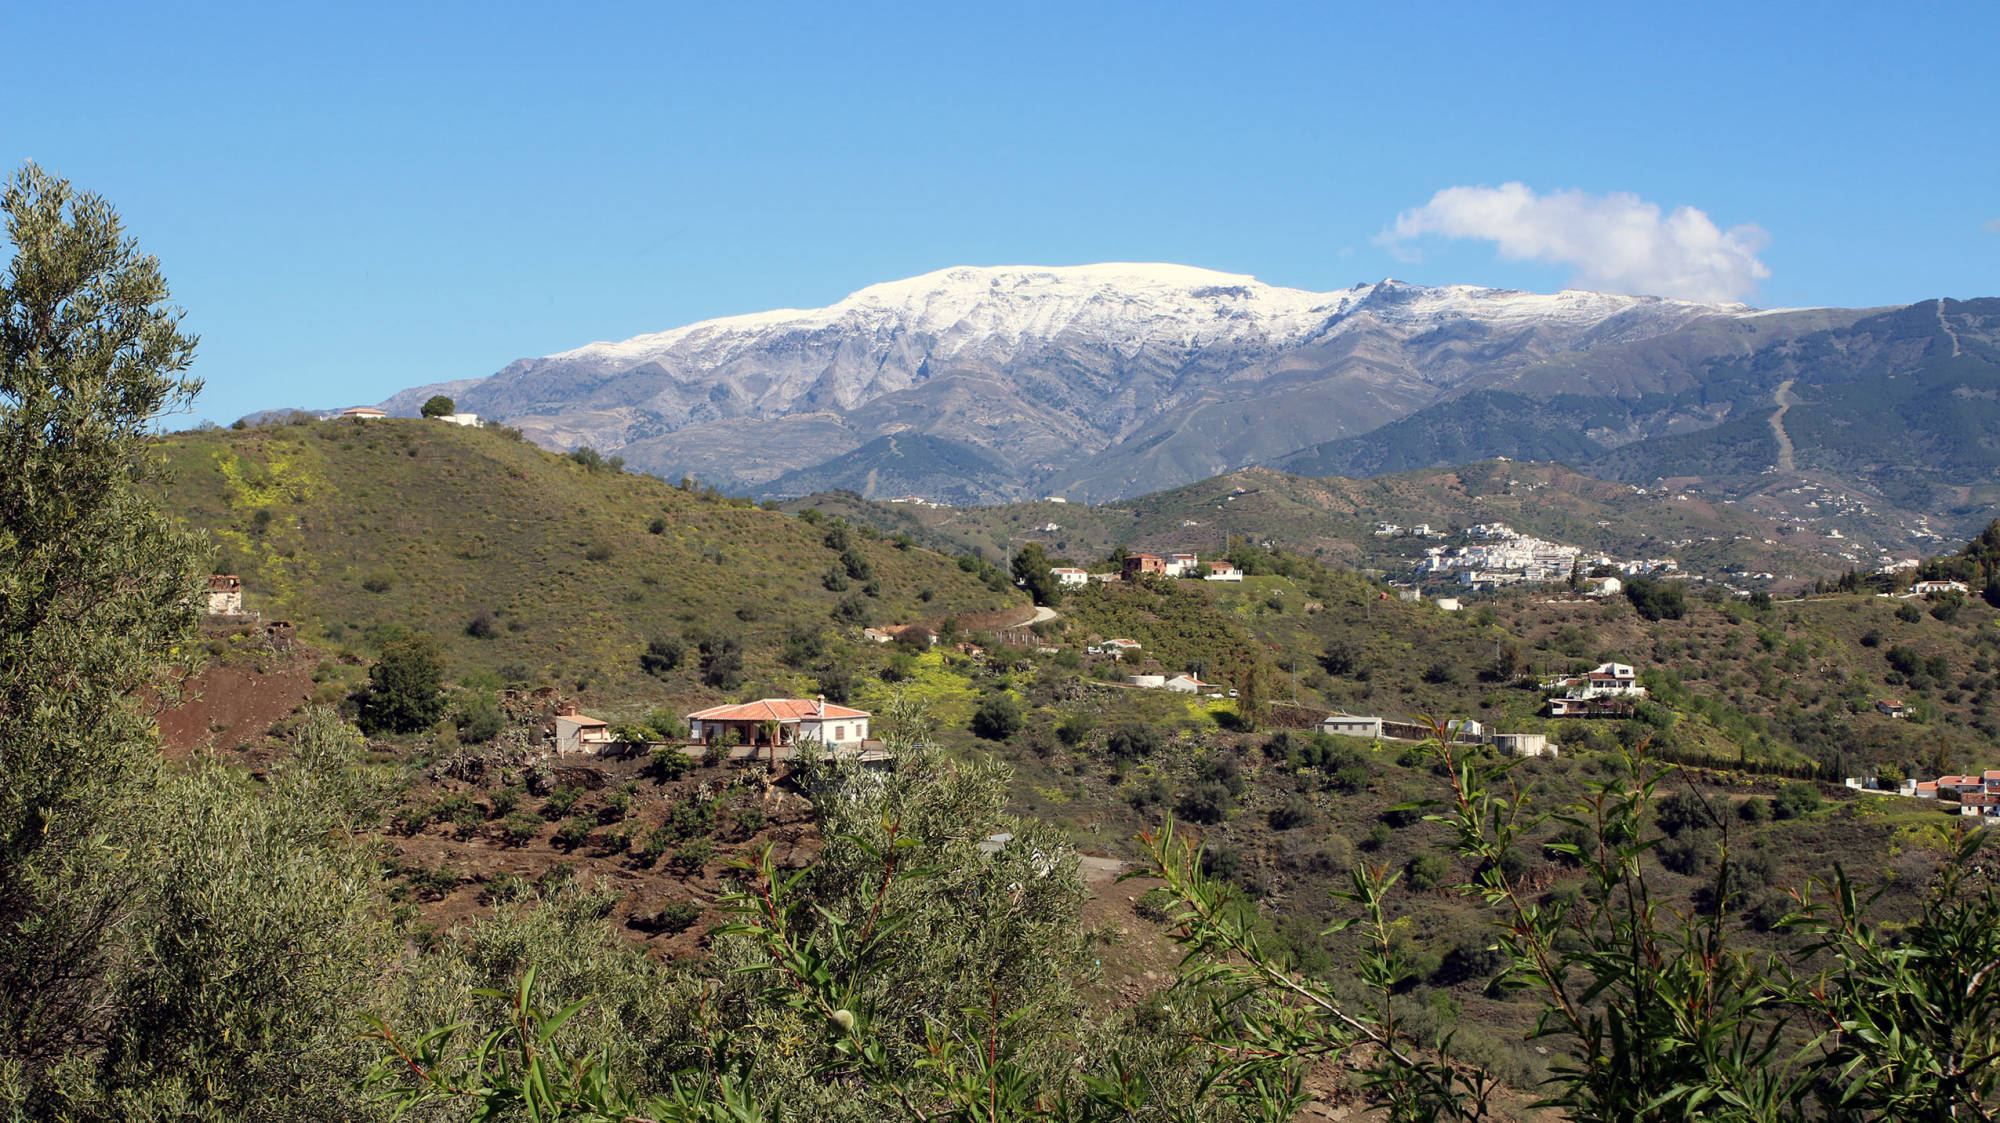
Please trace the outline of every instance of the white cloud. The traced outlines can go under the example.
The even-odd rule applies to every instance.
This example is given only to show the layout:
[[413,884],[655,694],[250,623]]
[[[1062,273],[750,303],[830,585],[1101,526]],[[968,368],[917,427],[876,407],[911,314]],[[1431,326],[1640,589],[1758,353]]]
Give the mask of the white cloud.
[[1376,240],[1404,257],[1413,254],[1409,244],[1429,236],[1491,240],[1505,259],[1570,265],[1577,271],[1571,284],[1584,289],[1647,294],[1706,301],[1747,299],[1771,272],[1756,256],[1770,240],[1761,227],[1745,224],[1721,231],[1705,212],[1684,205],[1664,214],[1660,206],[1623,191],[1600,196],[1578,191],[1558,191],[1540,196],[1518,181],[1497,187],[1458,186],[1441,190],[1424,206],[1402,212]]

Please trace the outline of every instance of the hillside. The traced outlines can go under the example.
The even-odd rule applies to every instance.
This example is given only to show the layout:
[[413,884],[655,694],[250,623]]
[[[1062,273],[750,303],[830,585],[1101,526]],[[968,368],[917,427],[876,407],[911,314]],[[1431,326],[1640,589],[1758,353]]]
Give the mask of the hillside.
[[[162,445],[175,479],[162,498],[169,510],[209,533],[218,547],[217,570],[242,575],[249,609],[296,622],[314,643],[369,654],[403,631],[428,634],[443,646],[452,673],[599,696],[715,692],[697,679],[702,639],[739,647],[742,667],[731,683],[811,685],[801,677],[822,667],[866,625],[931,621],[1026,604],[1003,580],[990,585],[947,557],[859,529],[833,528],[538,449],[498,432],[413,420],[334,421],[172,435]],[[640,657],[655,639],[674,651],[676,667],[655,678],[641,670]],[[811,658],[782,659],[793,634],[811,636]]]

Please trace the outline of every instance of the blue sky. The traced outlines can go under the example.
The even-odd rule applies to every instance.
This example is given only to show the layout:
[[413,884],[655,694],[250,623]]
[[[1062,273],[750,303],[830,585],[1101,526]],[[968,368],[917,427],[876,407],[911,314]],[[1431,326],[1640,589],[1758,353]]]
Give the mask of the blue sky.
[[202,343],[200,417],[224,422],[258,407],[370,403],[408,385],[488,374],[512,360],[742,311],[824,305],[861,286],[953,265],[1176,261],[1321,291],[1384,277],[1550,290],[1572,284],[1741,297],[1762,306],[1883,304],[2000,294],[2000,161],[1991,107],[2000,103],[2000,5],[1645,5],[1014,4],[963,5],[159,5],[79,3],[0,6],[8,72],[0,151],[9,169],[29,158],[109,198],[164,268]]

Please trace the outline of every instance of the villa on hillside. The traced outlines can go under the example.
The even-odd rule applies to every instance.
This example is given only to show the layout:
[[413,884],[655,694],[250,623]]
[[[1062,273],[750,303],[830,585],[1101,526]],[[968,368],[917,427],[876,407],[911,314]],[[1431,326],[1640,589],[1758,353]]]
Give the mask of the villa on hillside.
[[1074,567],[1052,567],[1050,571],[1058,581],[1059,587],[1082,586],[1087,584],[1090,576],[1086,570]]
[[1968,586],[1963,582],[1952,580],[1927,580],[1914,583],[1910,593],[1915,596],[1926,596],[1940,594],[1952,594],[1967,595],[1970,591]]
[[372,407],[352,407],[341,411],[338,416],[342,418],[367,419],[385,419],[389,416],[385,411]]
[[715,706],[688,714],[689,740],[693,745],[716,746],[731,744],[794,747],[812,740],[835,750],[859,750],[868,738],[870,712],[826,703],[823,695],[815,700],[768,698],[742,704]]
[[1088,647],[1087,652],[1091,654],[1109,655],[1115,658],[1121,658],[1125,655],[1139,652],[1143,648],[1139,642],[1126,638],[1112,638]]
[[1320,728],[1324,733],[1372,739],[1380,739],[1383,735],[1383,721],[1380,717],[1342,714],[1331,714],[1322,721]]
[[1222,582],[1241,582],[1243,578],[1243,572],[1231,563],[1211,563],[1209,575],[1204,580]]

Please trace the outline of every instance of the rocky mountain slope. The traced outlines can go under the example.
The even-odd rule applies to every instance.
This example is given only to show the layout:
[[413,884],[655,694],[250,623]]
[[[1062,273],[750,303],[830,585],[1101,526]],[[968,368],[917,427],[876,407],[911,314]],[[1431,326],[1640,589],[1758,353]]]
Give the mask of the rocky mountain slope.
[[797,494],[839,486],[878,496],[913,490],[960,501],[987,501],[1056,490],[1086,500],[1144,493],[1284,456],[1325,440],[1363,434],[1472,386],[1491,383],[1556,359],[1661,337],[1692,323],[1743,316],[1749,308],[1571,291],[1546,295],[1459,286],[1432,288],[1387,281],[1321,294],[1263,284],[1249,277],[1174,265],[1111,264],[1062,268],[957,268],[866,288],[825,309],[758,312],[517,362],[487,379],[415,388],[383,403],[393,412],[412,413],[436,391],[555,448],[588,445],[670,479],[686,475],[764,494]]

